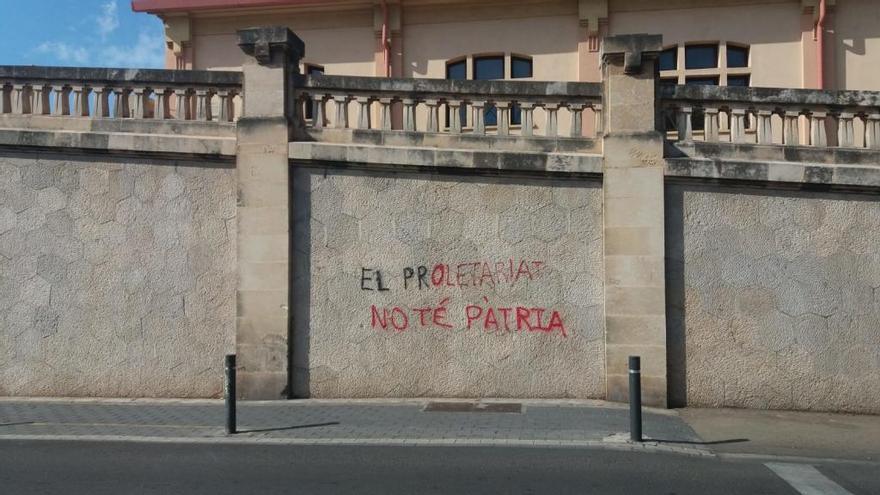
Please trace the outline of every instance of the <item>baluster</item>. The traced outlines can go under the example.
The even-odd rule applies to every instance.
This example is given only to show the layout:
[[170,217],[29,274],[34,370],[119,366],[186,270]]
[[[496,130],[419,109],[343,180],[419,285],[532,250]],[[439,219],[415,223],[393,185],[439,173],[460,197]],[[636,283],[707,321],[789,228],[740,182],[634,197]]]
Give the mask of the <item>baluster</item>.
[[232,105],[232,101],[234,96],[234,91],[225,89],[221,89],[216,93],[219,99],[219,111],[218,120],[221,122],[231,122],[233,118],[234,109]]
[[558,134],[558,112],[559,104],[555,103],[543,104],[545,112],[545,136],[550,137],[556,137]]
[[188,101],[189,103],[189,91],[184,88],[174,88],[175,106],[175,119],[180,120],[187,120],[190,112]]
[[510,102],[495,102],[495,106],[497,114],[497,134],[500,136],[505,136],[509,135],[510,115]]
[[53,115],[57,116],[70,115],[69,100],[69,96],[68,87],[62,84],[56,84],[51,87],[54,95],[54,102]]
[[416,131],[416,125],[415,112],[417,100],[409,98],[405,98],[402,100],[404,107],[403,114],[404,122],[404,131],[408,131],[412,132]]
[[90,87],[83,85],[78,85],[71,88],[74,95],[73,111],[72,114],[78,117],[86,117],[90,115],[89,102],[89,94],[91,91]]
[[800,111],[785,111],[783,117],[783,144],[795,146],[800,144],[800,134],[799,127]]
[[602,104],[598,103],[594,103],[592,106],[594,113],[595,134],[597,138],[604,134],[604,129],[603,108]]
[[154,112],[154,118],[158,120],[164,120],[171,117],[170,106],[170,96],[174,90],[167,88],[161,90],[155,91],[156,98]]
[[113,118],[130,118],[130,112],[129,95],[131,90],[128,88],[113,88],[114,101]]
[[745,127],[746,109],[730,109],[730,116],[731,121],[730,128],[730,137],[732,143],[741,143],[745,142]]
[[11,112],[18,115],[29,113],[26,109],[26,97],[27,85],[23,84],[13,84],[11,88]]
[[704,141],[709,142],[719,142],[719,109],[714,107],[703,107],[704,121]]
[[462,127],[460,108],[462,102],[459,100],[447,100],[447,110],[449,114],[450,121],[450,132],[455,133],[461,133]]
[[424,100],[428,111],[426,132],[439,132],[439,99],[434,98]]
[[49,113],[48,94],[46,86],[42,84],[36,84],[31,87],[30,95],[29,96],[31,108],[31,113],[35,115],[44,115]]
[[12,86],[4,83],[0,83],[0,114],[5,113],[13,113],[12,104]]
[[209,121],[213,120],[211,102],[212,101],[213,91],[209,89],[200,88],[195,90],[196,106],[196,119],[200,121]]
[[676,115],[677,117],[676,122],[678,137],[678,141],[688,142],[692,140],[692,114],[693,108],[690,106],[682,106],[677,109]]
[[851,148],[855,146],[854,137],[854,122],[853,124],[854,114],[851,112],[841,112],[838,117],[838,146]]
[[569,103],[567,106],[571,115],[569,137],[576,138],[582,137],[583,133],[583,111],[585,108],[585,104],[577,103]]
[[485,101],[477,100],[472,100],[471,105],[473,110],[472,114],[473,120],[473,133],[479,135],[485,135]]
[[521,119],[522,123],[521,128],[521,132],[523,136],[533,136],[533,130],[534,126],[533,115],[535,103],[531,102],[522,102],[519,104],[521,111]]
[[348,127],[348,104],[349,98],[344,95],[334,95],[332,98],[335,104],[336,116],[334,123],[334,128],[343,129]]
[[316,129],[323,129],[326,124],[326,102],[327,100],[325,95],[311,95],[312,107],[312,127]]
[[813,111],[810,116],[810,144],[815,147],[823,147],[827,146],[827,138],[825,124],[825,120],[827,116],[827,112],[823,111]]
[[147,101],[150,92],[147,88],[137,87],[132,90],[134,97],[133,106],[134,110],[132,116],[136,119],[143,119],[147,117]]
[[357,129],[371,129],[371,124],[370,109],[371,97],[359,96],[355,98],[355,99],[358,104],[358,116]]
[[760,109],[756,112],[757,126],[757,144],[772,144],[772,118],[773,112],[770,110],[764,109]]
[[391,118],[393,98],[389,97],[382,97],[378,99],[381,109],[380,113],[381,125],[381,130],[388,131],[392,130],[392,122]]
[[95,105],[94,109],[91,113],[91,118],[104,118],[109,117],[109,97],[111,90],[108,88],[98,86],[100,87],[94,87],[92,91],[95,96]]
[[865,123],[866,135],[865,144],[868,149],[880,149],[880,113],[873,113],[866,116]]

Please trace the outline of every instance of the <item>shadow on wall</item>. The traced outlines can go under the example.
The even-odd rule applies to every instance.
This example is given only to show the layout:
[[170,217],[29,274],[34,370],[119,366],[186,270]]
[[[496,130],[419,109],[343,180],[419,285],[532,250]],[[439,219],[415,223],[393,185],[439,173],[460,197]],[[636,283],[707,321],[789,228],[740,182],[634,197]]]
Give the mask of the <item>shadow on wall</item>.
[[829,81],[829,89],[880,90],[880,82],[876,79],[876,57],[876,51],[880,43],[880,13],[874,0],[850,0],[840,3],[834,8],[832,21],[833,31],[827,34],[826,54],[831,57],[833,67],[830,77],[835,80]]
[[311,301],[301,305],[297,305],[296,295],[305,294],[311,300],[311,178],[311,174],[294,174],[295,169],[291,167],[289,177],[291,185],[289,189],[290,196],[288,205],[294,210],[289,217],[291,223],[289,227],[290,232],[289,249],[291,253],[289,278],[292,282],[288,297],[288,307],[292,315],[288,320],[288,398],[308,398],[310,387],[310,372],[308,355],[310,346],[310,332],[296,332],[295,328],[308,328],[311,320]]
[[687,375],[685,321],[684,247],[683,192],[681,188],[667,188],[665,192],[665,240],[666,260],[665,265],[666,287],[667,366],[668,405],[672,408],[685,407],[687,403]]

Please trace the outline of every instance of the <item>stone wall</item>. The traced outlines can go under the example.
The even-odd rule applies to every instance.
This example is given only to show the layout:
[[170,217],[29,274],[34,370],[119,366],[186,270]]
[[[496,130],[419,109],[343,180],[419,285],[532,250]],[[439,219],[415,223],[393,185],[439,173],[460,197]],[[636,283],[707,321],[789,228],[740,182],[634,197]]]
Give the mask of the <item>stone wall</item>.
[[235,238],[235,175],[231,164],[108,157],[4,152],[0,157],[0,395],[39,396],[186,397],[216,396],[221,393],[223,355],[231,351],[234,339]]
[[880,205],[877,195],[737,189],[683,185],[667,185],[667,287],[671,402],[678,405],[867,412],[880,413],[880,303],[877,292],[880,282]]
[[403,174],[298,168],[294,176],[294,391],[297,396],[326,397],[402,397],[425,396],[490,397],[603,397],[605,387],[602,294],[601,190],[598,182],[582,180],[506,179],[461,175]]

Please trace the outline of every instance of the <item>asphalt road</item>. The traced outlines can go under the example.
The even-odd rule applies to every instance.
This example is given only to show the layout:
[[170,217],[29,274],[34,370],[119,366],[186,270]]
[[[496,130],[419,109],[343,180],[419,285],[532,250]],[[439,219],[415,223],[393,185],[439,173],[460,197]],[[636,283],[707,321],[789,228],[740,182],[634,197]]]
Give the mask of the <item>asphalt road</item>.
[[[0,494],[64,493],[71,494],[184,493],[188,494],[327,493],[387,494],[404,493],[448,493],[461,494],[492,493],[711,494],[803,494],[760,461],[726,461],[718,459],[592,449],[552,449],[496,447],[410,447],[254,445],[36,441],[0,440]],[[817,493],[880,494],[880,479],[875,466],[837,464],[812,466],[786,464],[795,483],[805,469],[807,482],[815,483],[815,473],[832,484]],[[840,488],[841,492],[827,492],[829,486]]]

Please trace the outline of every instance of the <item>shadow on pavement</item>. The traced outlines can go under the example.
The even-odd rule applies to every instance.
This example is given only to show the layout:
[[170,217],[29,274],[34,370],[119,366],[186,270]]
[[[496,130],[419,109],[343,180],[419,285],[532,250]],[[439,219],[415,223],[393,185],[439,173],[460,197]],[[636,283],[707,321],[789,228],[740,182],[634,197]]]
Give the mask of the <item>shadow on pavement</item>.
[[318,427],[339,425],[339,422],[329,422],[325,423],[321,423],[302,425],[298,425],[283,427],[268,428],[256,429],[239,429],[237,433],[255,433],[264,432],[279,431],[300,429]]

